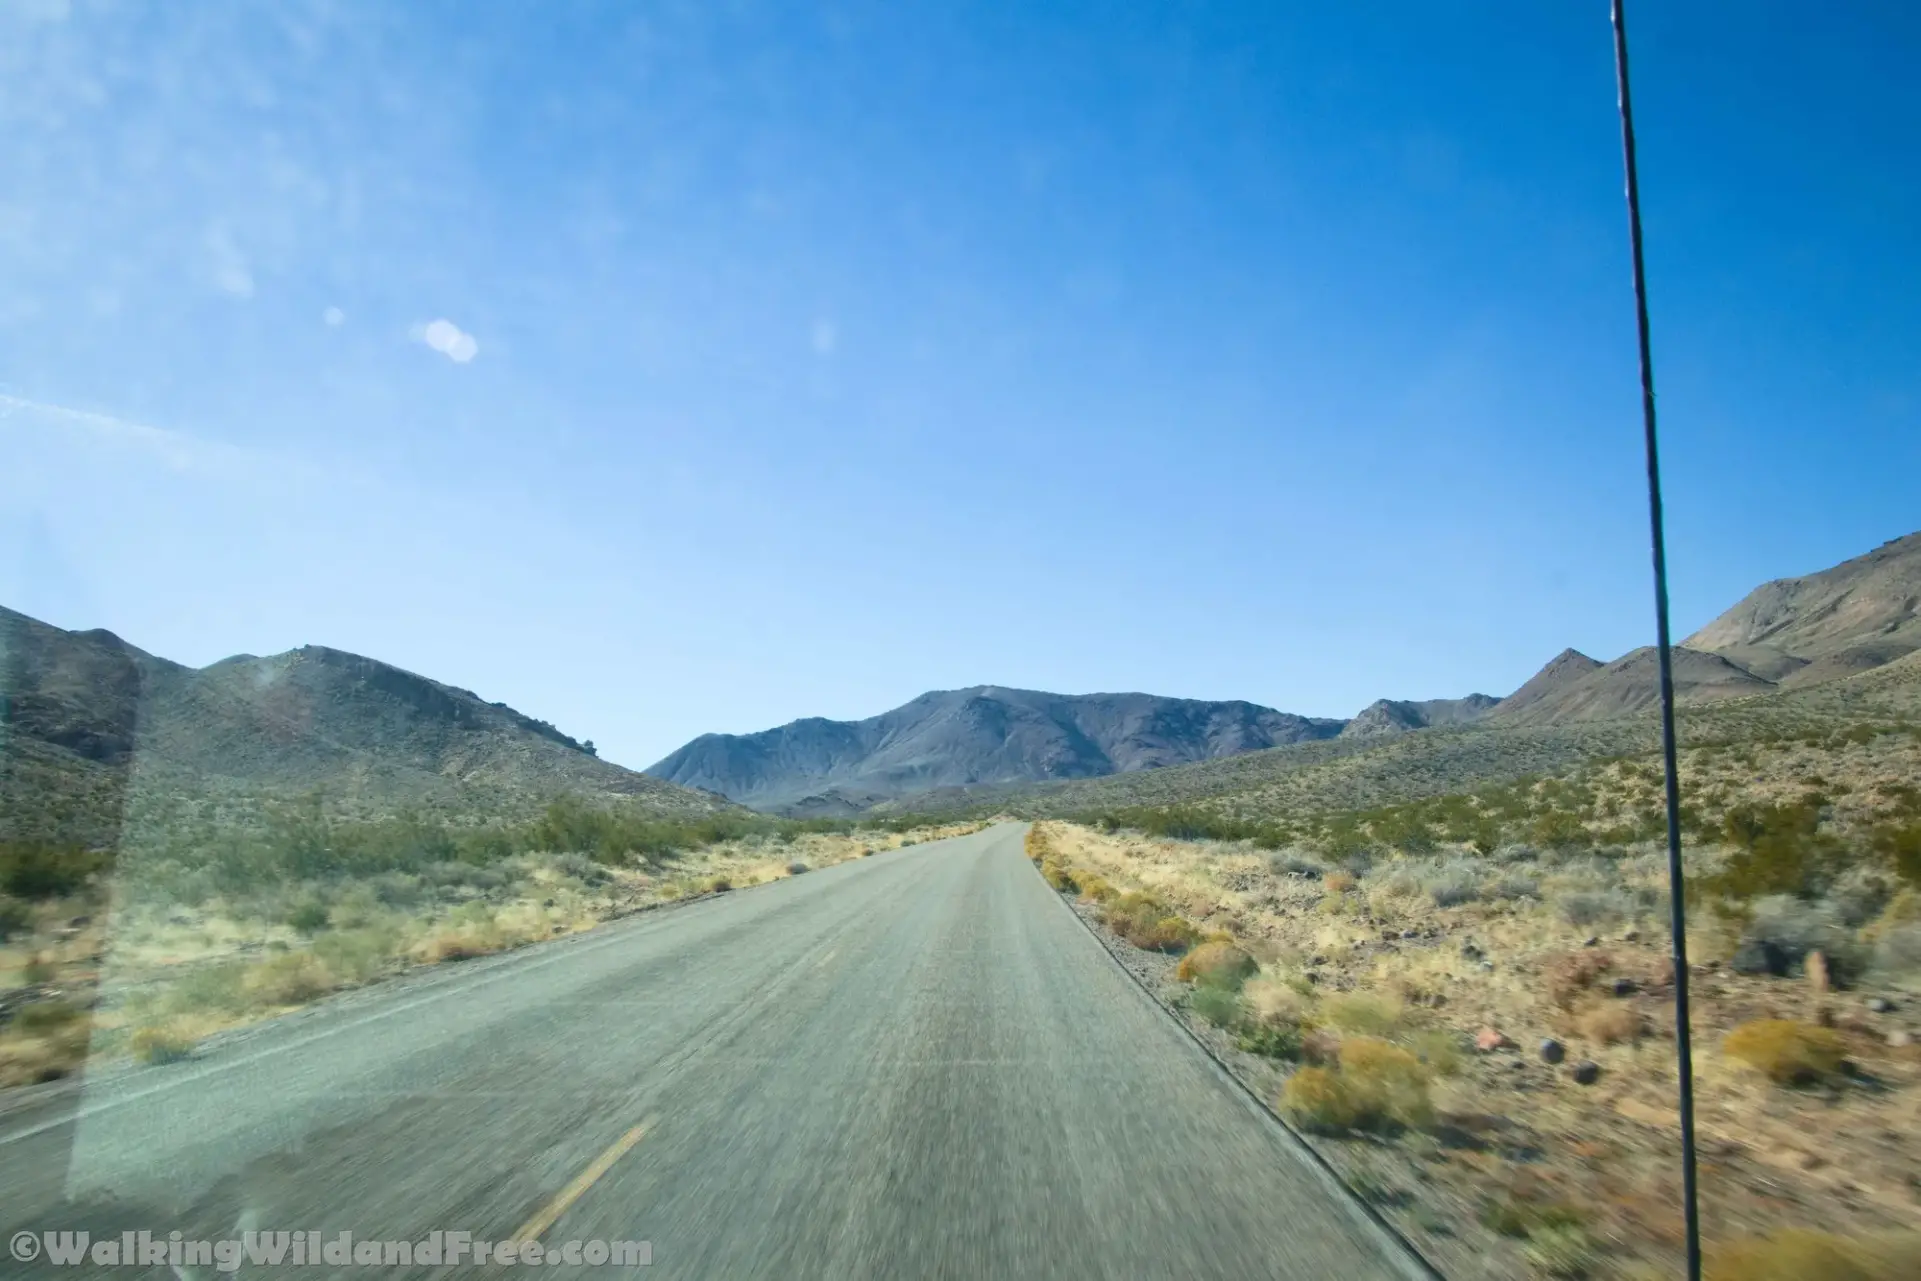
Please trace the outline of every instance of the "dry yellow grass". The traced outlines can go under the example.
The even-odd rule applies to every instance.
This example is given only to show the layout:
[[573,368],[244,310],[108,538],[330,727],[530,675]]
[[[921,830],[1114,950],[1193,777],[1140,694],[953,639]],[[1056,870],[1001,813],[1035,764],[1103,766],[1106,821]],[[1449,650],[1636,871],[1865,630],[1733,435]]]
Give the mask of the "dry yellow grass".
[[1864,1239],[1851,1239],[1820,1231],[1787,1229],[1761,1237],[1723,1243],[1709,1248],[1704,1259],[1705,1281],[1910,1281],[1921,1276],[1921,1233],[1883,1234]]
[[1785,1019],[1758,1019],[1733,1028],[1722,1043],[1723,1053],[1756,1069],[1776,1083],[1784,1085],[1813,1084],[1837,1074],[1847,1051],[1843,1040],[1834,1030]]
[[[1381,859],[1348,891],[1330,896],[1323,880],[1269,865],[1268,854],[1244,845],[1101,832],[1056,820],[1048,825],[1058,857],[1106,882],[1120,897],[1144,893],[1193,922],[1202,935],[1226,930],[1262,964],[1242,989],[1242,1015],[1254,1025],[1302,1028],[1301,1067],[1276,1089],[1283,1114],[1320,1134],[1352,1133],[1364,1109],[1341,1065],[1342,1043],[1377,1030],[1425,1068],[1433,1113],[1454,1125],[1495,1116],[1514,1138],[1543,1148],[1539,1165],[1598,1215],[1593,1239],[1607,1242],[1607,1261],[1638,1253],[1669,1271],[1677,1240],[1670,1229],[1674,1078],[1663,856],[1658,848],[1507,864],[1485,860],[1487,884],[1524,875],[1537,893],[1441,905],[1417,883],[1412,892],[1394,884],[1398,870],[1417,860]],[[1886,1089],[1841,1088],[1840,1097],[1788,1094],[1720,1048],[1724,1031],[1745,1016],[1813,1012],[1805,982],[1730,974],[1734,937],[1726,920],[1697,911],[1690,943],[1705,966],[1695,984],[1697,1122],[1705,1135],[1743,1154],[1709,1163],[1702,1177],[1720,1228],[1759,1232],[1783,1218],[1779,1203],[1761,1203],[1748,1189],[1787,1181],[1804,1214],[1854,1240],[1912,1212],[1905,1149],[1872,1143],[1879,1133],[1921,1134],[1921,1051],[1884,1048],[1881,1032],[1909,1020],[1881,1017],[1863,1025],[1856,993],[1830,996],[1842,1019],[1838,1033]],[[1476,1205],[1506,1165],[1469,1154],[1428,1166],[1430,1207],[1454,1196]],[[1440,1249],[1464,1275],[1527,1275],[1518,1247],[1505,1272],[1477,1254],[1469,1231]],[[1629,907],[1600,921],[1570,919],[1561,902],[1570,893],[1615,899]],[[1486,1024],[1505,1032],[1524,1052],[1477,1055],[1467,1047]],[[1570,1042],[1567,1064],[1544,1065],[1531,1049],[1549,1036]],[[1582,1057],[1602,1065],[1599,1086],[1577,1088],[1565,1074]],[[1315,1140],[1336,1164],[1367,1160],[1364,1145]],[[1921,915],[1919,894],[1895,897],[1884,915]],[[1690,858],[1709,866],[1713,852],[1691,849]]]

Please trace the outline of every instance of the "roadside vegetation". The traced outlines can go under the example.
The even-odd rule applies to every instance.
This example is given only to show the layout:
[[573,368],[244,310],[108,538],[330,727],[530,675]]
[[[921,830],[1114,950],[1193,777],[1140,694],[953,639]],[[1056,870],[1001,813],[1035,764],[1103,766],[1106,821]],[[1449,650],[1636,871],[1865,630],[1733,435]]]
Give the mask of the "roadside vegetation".
[[754,886],[877,852],[977,829],[980,823],[930,822],[906,814],[863,822],[773,819],[741,812],[670,821],[564,796],[524,823],[461,824],[405,814],[378,819],[344,818],[316,797],[267,807],[258,823],[187,822],[111,856],[104,852],[35,842],[0,843],[0,1087],[53,1080],[71,1073],[90,1055],[163,1063],[187,1057],[208,1034],[422,966],[462,961],[593,928],[606,920],[678,900]]
[[[1658,757],[1614,756],[1389,804],[1342,808],[1130,807],[1035,823],[1029,846],[1047,879],[1111,937],[1117,955],[1444,1269],[1465,1275],[1641,1278],[1671,1274],[1680,1242],[1664,823]],[[1704,1215],[1713,1277],[1909,1277],[1921,1255],[1912,1226],[1921,1207],[1921,1048],[1921,736],[1905,723],[1871,722],[1690,748],[1682,759]]]

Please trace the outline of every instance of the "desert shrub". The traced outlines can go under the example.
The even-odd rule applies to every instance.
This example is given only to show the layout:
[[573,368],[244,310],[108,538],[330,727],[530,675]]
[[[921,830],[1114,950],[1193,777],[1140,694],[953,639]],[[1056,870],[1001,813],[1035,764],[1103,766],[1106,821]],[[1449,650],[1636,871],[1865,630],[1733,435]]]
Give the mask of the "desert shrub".
[[1198,939],[1198,932],[1193,925],[1181,917],[1169,915],[1160,919],[1128,940],[1143,949],[1175,953],[1192,946]]
[[1374,1037],[1390,1036],[1398,1028],[1403,1012],[1400,1003],[1389,998],[1365,993],[1348,993],[1328,996],[1319,1005],[1318,1018],[1321,1023],[1348,1033]]
[[1321,863],[1298,852],[1290,851],[1274,855],[1269,861],[1270,871],[1277,876],[1318,879],[1324,876],[1327,870]]
[[1528,836],[1532,844],[1554,848],[1582,848],[1592,843],[1593,838],[1580,815],[1566,810],[1554,809],[1541,814],[1529,827]]
[[1591,1005],[1576,1018],[1576,1026],[1581,1035],[1592,1041],[1605,1045],[1638,1041],[1643,1029],[1641,1016],[1632,1004],[1620,1000]]
[[1785,1228],[1762,1237],[1735,1240],[1711,1246],[1704,1254],[1705,1281],[1874,1281],[1906,1281],[1921,1274],[1921,1234],[1910,1232],[1851,1238],[1807,1229]]
[[1071,869],[1050,857],[1040,864],[1042,875],[1049,885],[1058,891],[1069,892],[1078,892],[1078,886]]
[[1250,954],[1229,942],[1211,941],[1194,948],[1183,957],[1176,970],[1176,977],[1184,982],[1194,982],[1237,991],[1244,981],[1257,971],[1258,965]]
[[1406,1045],[1415,1056],[1434,1076],[1452,1076],[1458,1073],[1464,1061],[1460,1038],[1451,1031],[1436,1028],[1417,1031],[1406,1037]]
[[706,892],[715,893],[725,893],[734,889],[734,885],[731,879],[725,875],[715,875],[707,880],[703,887]]
[[1577,1225],[1544,1225],[1529,1233],[1523,1256],[1538,1273],[1547,1277],[1577,1279],[1589,1276],[1600,1260],[1594,1242],[1585,1229]]
[[1576,890],[1560,896],[1558,906],[1564,919],[1571,925],[1582,928],[1618,922],[1631,913],[1632,905],[1617,891]]
[[317,898],[306,898],[296,903],[287,913],[284,923],[303,934],[313,934],[325,928],[329,924],[330,912],[326,903]]
[[503,889],[510,879],[503,869],[493,866],[482,866],[452,861],[443,861],[427,865],[420,870],[420,877],[425,884],[440,889],[452,889],[461,888],[484,892]]
[[397,954],[400,938],[397,930],[375,927],[333,931],[316,939],[312,949],[315,956],[330,974],[345,982],[356,984],[371,981],[389,967]]
[[1308,998],[1288,983],[1272,977],[1257,977],[1249,980],[1242,988],[1241,994],[1248,1018],[1259,1025],[1273,1027],[1297,1027],[1306,1020],[1311,1004]]
[[1705,879],[1702,888],[1729,899],[1742,900],[1774,895],[1819,896],[1842,866],[1840,842],[1821,830],[1823,801],[1813,796],[1798,802],[1772,805],[1748,805],[1732,808],[1723,816],[1722,838],[1733,849],[1720,870]]
[[1561,1229],[1580,1229],[1585,1226],[1586,1216],[1578,1207],[1564,1200],[1547,1199],[1510,1192],[1484,1204],[1480,1216],[1482,1224],[1500,1235],[1517,1238],[1527,1238]]
[[1498,901],[1511,901],[1541,898],[1539,883],[1535,878],[1518,875],[1506,875],[1497,879],[1488,891],[1488,897]]
[[1028,858],[1036,863],[1041,863],[1049,852],[1049,842],[1046,832],[1040,823],[1033,823],[1024,837],[1024,850]]
[[1297,1060],[1302,1054],[1302,1035],[1297,1027],[1260,1023],[1243,1023],[1239,1029],[1236,1038],[1237,1047],[1243,1051],[1274,1059]]
[[1227,988],[1204,985],[1196,988],[1190,997],[1189,1007],[1196,1015],[1215,1027],[1230,1027],[1237,1023],[1242,1015],[1241,1001],[1235,992]]
[[1543,966],[1545,992],[1554,1004],[1564,1010],[1571,1010],[1580,996],[1590,988],[1595,980],[1612,968],[1613,958],[1608,952],[1590,949],[1580,949],[1547,958]]
[[1866,968],[1868,954],[1831,905],[1804,901],[1787,895],[1775,895],[1755,902],[1732,964],[1743,973],[1790,974],[1802,965],[1810,951],[1822,950],[1835,978],[1855,978]]
[[1475,901],[1480,897],[1478,878],[1471,869],[1460,865],[1449,865],[1442,868],[1426,881],[1425,887],[1429,896],[1437,907],[1452,907]]
[[801,861],[794,861],[786,864],[786,870],[789,876],[796,876],[801,875],[809,871],[809,865]]
[[1897,873],[1911,884],[1921,884],[1921,821],[1882,827],[1875,831],[1871,840],[1872,848],[1891,863]]
[[1106,880],[1092,873],[1077,873],[1076,879],[1079,886],[1080,897],[1084,900],[1096,903],[1103,903],[1116,896],[1117,892]]
[[1326,873],[1323,879],[1323,886],[1329,894],[1343,894],[1355,889],[1358,883],[1358,878],[1353,872],[1346,870],[1339,870]]
[[1893,926],[1879,933],[1875,953],[1875,966],[1891,976],[1907,976],[1921,973],[1921,922]]
[[246,973],[243,983],[246,992],[264,1005],[293,1005],[308,1002],[332,990],[335,985],[334,977],[322,962],[310,952],[290,952],[261,961]]
[[31,932],[33,918],[31,910],[27,904],[11,898],[0,898],[0,943],[5,943],[15,936]]
[[410,907],[420,902],[423,897],[423,884],[420,876],[399,872],[388,872],[375,875],[366,881],[366,887],[376,901],[385,906],[399,908]]
[[162,1027],[150,1026],[137,1029],[129,1038],[128,1051],[135,1060],[148,1065],[159,1065],[181,1061],[192,1057],[196,1045],[193,1039],[177,1031]]
[[229,961],[198,968],[177,978],[166,990],[164,999],[169,1008],[179,1011],[233,1012],[244,1008],[246,1001],[243,988],[246,966],[243,962]]
[[1428,1072],[1410,1051],[1373,1036],[1354,1036],[1343,1041],[1340,1051],[1340,1074],[1363,1125],[1377,1126],[1392,1124],[1413,1127],[1431,1122],[1433,1111],[1428,1092]]
[[1326,1133],[1338,1132],[1356,1127],[1360,1119],[1360,1112],[1343,1078],[1335,1071],[1326,1067],[1311,1066],[1298,1069],[1288,1077],[1283,1089],[1279,1105],[1283,1113],[1306,1129]]
[[1737,1026],[1724,1038],[1723,1053],[1763,1072],[1770,1080],[1783,1085],[1815,1084],[1838,1073],[1846,1053],[1842,1038],[1832,1030],[1787,1019],[1758,1019]]
[[1137,891],[1124,894],[1108,903],[1103,914],[1103,922],[1120,937],[1138,947],[1150,950],[1179,951],[1198,941],[1198,933],[1191,924],[1169,911],[1168,906],[1151,894]]
[[78,1007],[64,1000],[55,999],[34,1002],[21,1007],[14,1019],[14,1025],[19,1031],[32,1035],[43,1035],[64,1027],[83,1017],[83,1011]]
[[20,899],[35,900],[68,896],[82,891],[94,875],[106,868],[110,860],[108,855],[76,846],[58,846],[33,842],[0,842],[0,892]]
[[589,885],[605,883],[611,876],[604,864],[577,852],[563,852],[551,856],[548,860],[548,866],[557,874],[575,879]]

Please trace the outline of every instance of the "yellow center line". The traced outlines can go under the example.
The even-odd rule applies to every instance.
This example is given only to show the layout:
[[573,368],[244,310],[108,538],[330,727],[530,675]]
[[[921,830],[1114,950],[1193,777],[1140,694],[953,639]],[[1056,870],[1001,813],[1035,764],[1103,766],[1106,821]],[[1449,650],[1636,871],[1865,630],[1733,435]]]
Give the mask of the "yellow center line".
[[543,1233],[624,1155],[644,1137],[656,1118],[650,1117],[628,1131],[590,1164],[552,1200],[513,1234],[512,1241],[523,1242],[535,1240]]

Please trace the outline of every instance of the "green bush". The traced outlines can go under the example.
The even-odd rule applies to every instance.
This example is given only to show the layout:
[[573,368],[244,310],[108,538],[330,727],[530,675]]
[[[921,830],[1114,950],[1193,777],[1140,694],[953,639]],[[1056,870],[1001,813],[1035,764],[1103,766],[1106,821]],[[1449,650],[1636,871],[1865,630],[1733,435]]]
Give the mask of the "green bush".
[[1301,1056],[1302,1036],[1297,1027],[1268,1024],[1252,1024],[1241,1027],[1236,1039],[1237,1047],[1242,1051],[1280,1060],[1296,1060]]
[[1231,1027],[1239,1021],[1242,1015],[1242,1007],[1238,996],[1232,991],[1221,987],[1203,986],[1194,990],[1189,1002],[1190,1008],[1196,1015],[1213,1026],[1222,1028]]
[[33,1035],[42,1035],[66,1026],[83,1017],[83,1011],[69,1002],[62,1000],[46,1000],[25,1005],[20,1008],[14,1019],[14,1026],[21,1032]]
[[60,846],[31,842],[0,842],[0,892],[25,900],[39,900],[73,895],[84,889],[91,878],[108,865],[108,855],[76,846]]

